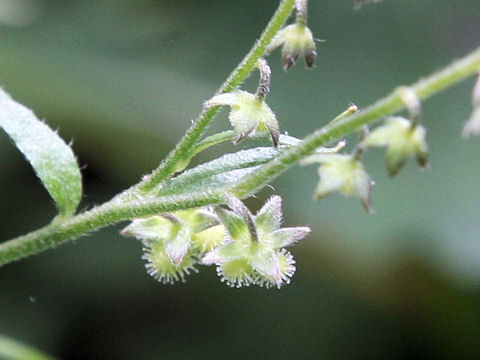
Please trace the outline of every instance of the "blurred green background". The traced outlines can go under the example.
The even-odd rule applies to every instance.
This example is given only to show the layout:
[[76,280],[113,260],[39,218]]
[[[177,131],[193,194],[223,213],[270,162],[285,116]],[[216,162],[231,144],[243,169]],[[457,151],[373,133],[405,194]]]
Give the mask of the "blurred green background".
[[[431,169],[422,173],[412,161],[391,181],[386,175],[382,150],[371,150],[365,156],[366,167],[376,182],[373,195],[374,215],[366,215],[358,201],[336,195],[316,203],[311,198],[317,179],[315,168],[295,168],[273,184],[284,197],[286,225],[310,225],[314,232],[292,249],[298,266],[292,284],[279,290],[256,288],[231,289],[218,281],[214,268],[201,268],[200,273],[189,276],[186,283],[173,286],[160,285],[146,274],[138,241],[118,235],[119,225],[0,269],[0,332],[64,359],[471,359],[480,355],[480,139],[465,141],[458,135],[471,110],[470,97],[473,78],[424,103],[423,117],[431,150]],[[97,0],[0,0],[0,86],[59,131],[63,139],[70,140],[83,168],[85,194],[82,209],[103,202],[133,183],[159,163],[201,109],[202,101],[208,99],[255,41],[278,4],[273,0],[127,0],[119,1]],[[318,44],[318,63],[314,71],[305,71],[301,63],[287,73],[282,72],[278,51],[269,59],[274,73],[269,104],[275,110],[283,130],[301,138],[327,122],[353,102],[362,108],[401,84],[408,84],[480,46],[480,8],[478,0],[389,0],[354,11],[352,0],[311,1],[309,23],[315,35],[327,42]],[[54,206],[22,157],[2,132],[0,136],[0,239],[5,240],[45,225],[55,214]],[[222,151],[234,150],[227,144],[202,154],[195,162],[207,161]],[[254,211],[273,191],[267,188],[249,203]],[[229,128],[224,110],[209,131]],[[254,75],[244,86],[253,91],[256,79]]]

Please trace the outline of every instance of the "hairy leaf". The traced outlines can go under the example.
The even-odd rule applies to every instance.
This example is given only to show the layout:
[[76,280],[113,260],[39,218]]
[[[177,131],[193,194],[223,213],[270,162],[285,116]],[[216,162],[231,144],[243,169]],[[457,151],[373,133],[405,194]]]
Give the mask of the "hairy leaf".
[[256,170],[258,166],[272,159],[280,150],[270,147],[259,147],[254,149],[242,150],[237,152],[224,155],[216,159],[198,166],[168,181],[159,191],[158,195],[166,195],[204,190],[216,189],[230,185],[243,178]]
[[74,213],[81,198],[82,190],[80,171],[75,158],[71,149],[59,136],[44,123],[36,118],[34,113],[21,104],[14,101],[4,90],[0,88],[0,125],[15,143],[16,147],[21,151],[32,166],[45,187],[53,199],[61,215],[70,215]]

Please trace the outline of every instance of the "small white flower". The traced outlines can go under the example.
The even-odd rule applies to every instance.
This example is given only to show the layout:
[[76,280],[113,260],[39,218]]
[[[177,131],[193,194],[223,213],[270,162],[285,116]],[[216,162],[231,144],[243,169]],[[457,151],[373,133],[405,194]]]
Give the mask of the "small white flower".
[[386,163],[389,176],[395,176],[405,163],[408,157],[415,156],[420,166],[426,167],[428,162],[428,146],[426,142],[426,131],[423,126],[419,125],[412,128],[411,121],[402,117],[390,117],[385,122],[385,124],[378,127],[371,132],[362,143],[363,146],[370,147],[380,147],[387,146],[386,157]]
[[263,99],[245,91],[237,90],[230,93],[218,94],[211,99],[204,103],[205,107],[220,106],[231,106],[229,117],[230,122],[233,127],[235,135],[233,141],[235,145],[251,134],[254,135],[261,135],[270,132],[274,145],[277,146],[280,133],[278,122],[273,112]]
[[360,161],[351,155],[341,154],[314,154],[302,161],[302,164],[306,165],[314,163],[321,163],[318,172],[320,179],[315,191],[315,198],[321,199],[337,191],[348,197],[357,197],[361,202],[366,211],[371,212],[371,191],[373,182]]
[[282,50],[282,62],[284,70],[288,70],[295,64],[299,57],[303,55],[305,60],[306,66],[311,69],[314,65],[315,59],[317,55],[315,42],[311,31],[304,22],[296,22],[285,27],[277,33],[267,48],[267,53],[271,52],[278,47],[283,45]]
[[133,220],[122,232],[122,235],[133,236],[142,241],[144,248],[143,259],[147,260],[146,266],[148,273],[163,283],[171,283],[177,280],[184,280],[184,276],[194,269],[194,265],[197,261],[198,256],[210,249],[209,245],[218,244],[218,232],[206,232],[210,229],[219,226],[217,216],[206,208],[199,210],[190,210]]
[[[274,286],[279,288],[284,284],[288,284],[295,271],[295,262],[290,253],[283,248],[290,245],[306,236],[311,230],[307,227],[280,228],[282,220],[281,201],[280,196],[273,196],[255,216],[249,214],[239,214],[238,210],[232,211],[219,209],[218,214],[226,230],[224,243],[206,254],[202,260],[205,265],[216,264],[218,273],[223,281],[230,286],[239,287],[254,284],[269,287]],[[246,222],[245,216],[250,217]]]

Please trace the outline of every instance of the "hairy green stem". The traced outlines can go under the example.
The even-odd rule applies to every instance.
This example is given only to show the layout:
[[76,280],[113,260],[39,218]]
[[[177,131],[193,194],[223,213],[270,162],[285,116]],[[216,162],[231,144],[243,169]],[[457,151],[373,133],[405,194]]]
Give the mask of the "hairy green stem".
[[116,223],[134,218],[198,207],[214,204],[224,203],[226,198],[226,192],[220,189],[216,191],[197,192],[193,194],[172,195],[153,200],[133,201],[128,202],[116,201],[111,201],[62,222],[53,222],[41,229],[0,244],[0,266],[60,245],[87,233]]
[[[141,193],[145,193],[153,189],[176,172],[184,169],[178,168],[177,164],[183,164],[190,159],[196,143],[204,133],[209,124],[217,113],[220,107],[216,106],[208,109],[203,109],[190,128],[172,151],[168,155],[158,168],[153,171],[151,175],[147,177],[135,186],[134,189],[138,189]],[[250,51],[239,64],[217,91],[216,94],[230,92],[243,83],[248,76],[255,68],[258,59],[264,55],[267,46],[275,35],[281,28],[292,12],[294,5],[294,0],[283,0],[280,4],[267,26],[260,37]]]
[[233,130],[225,130],[227,131],[220,132],[210,136],[197,143],[192,151],[192,156],[197,154],[206,149],[210,147],[224,142],[231,141],[232,141],[235,135]]
[[[119,199],[112,200],[98,207],[60,223],[56,222],[34,232],[0,244],[0,266],[58,245],[94,230],[122,221],[137,217],[143,217],[160,213],[185,209],[207,205],[225,203],[227,196],[225,190],[241,198],[245,198],[264,187],[283,172],[320,147],[335,139],[343,137],[356,130],[361,126],[369,123],[405,108],[405,104],[402,98],[402,92],[405,88],[399,88],[386,97],[363,110],[331,122],[280,154],[269,162],[261,166],[253,173],[245,177],[244,180],[226,189],[168,196],[145,200],[139,199],[125,202]],[[476,73],[480,65],[480,48],[470,54],[440,71],[413,84],[410,88],[421,99],[425,99],[443,90]]]
[[[235,135],[233,130],[227,130],[215,134],[208,137],[197,143],[192,151],[192,154],[195,155],[213,146],[225,142],[234,140]],[[301,140],[292,136],[280,134],[279,139],[279,145],[289,147],[298,144]],[[249,139],[252,140],[257,140],[271,144],[271,138],[269,134],[262,134],[254,138]]]

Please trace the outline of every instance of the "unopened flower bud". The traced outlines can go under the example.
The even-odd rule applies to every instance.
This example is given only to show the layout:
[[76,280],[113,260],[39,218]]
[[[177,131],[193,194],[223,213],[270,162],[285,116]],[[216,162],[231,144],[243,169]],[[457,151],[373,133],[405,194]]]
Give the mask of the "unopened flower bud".
[[426,131],[423,126],[419,125],[412,128],[411,121],[402,117],[391,117],[386,120],[384,124],[376,128],[367,136],[362,145],[368,147],[380,147],[387,146],[386,157],[386,165],[389,176],[395,176],[405,163],[408,157],[415,156],[420,166],[426,167],[428,163],[428,146],[426,142]]
[[229,119],[234,129],[234,137],[233,142],[235,145],[250,135],[263,135],[269,132],[275,146],[277,146],[280,133],[278,122],[273,112],[263,99],[245,91],[237,90],[235,92],[220,94],[205,102],[205,107],[220,106],[230,106],[231,110],[229,115]]
[[349,197],[357,197],[361,202],[367,212],[371,212],[371,191],[373,182],[360,161],[351,155],[343,154],[315,154],[302,161],[303,164],[321,163],[318,172],[320,180],[315,191],[315,198],[321,199],[337,191],[343,195]]

